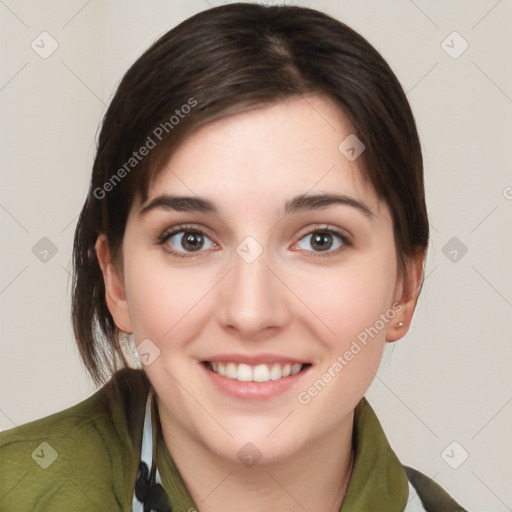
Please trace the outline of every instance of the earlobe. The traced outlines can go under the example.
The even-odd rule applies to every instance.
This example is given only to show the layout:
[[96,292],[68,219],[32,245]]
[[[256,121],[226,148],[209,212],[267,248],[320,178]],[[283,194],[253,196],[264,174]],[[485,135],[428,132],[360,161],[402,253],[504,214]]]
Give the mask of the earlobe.
[[410,326],[421,287],[423,276],[423,268],[426,252],[424,248],[417,250],[415,255],[410,257],[406,263],[406,275],[401,277],[397,285],[395,297],[395,301],[401,305],[400,311],[396,316],[393,321],[388,324],[386,331],[386,341],[391,342],[401,339],[407,332]]
[[105,234],[100,234],[95,244],[95,249],[98,260],[103,276],[105,288],[105,297],[107,305],[116,325],[121,331],[129,333],[133,332],[125,291],[124,280],[120,273],[116,268],[111,259],[111,254],[109,244]]

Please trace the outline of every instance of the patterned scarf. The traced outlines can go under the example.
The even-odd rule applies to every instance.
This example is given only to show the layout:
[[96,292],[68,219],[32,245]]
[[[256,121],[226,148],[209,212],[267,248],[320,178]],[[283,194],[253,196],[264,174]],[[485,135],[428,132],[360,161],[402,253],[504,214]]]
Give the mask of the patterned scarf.
[[156,429],[152,428],[156,421],[156,415],[153,403],[153,398],[154,392],[151,387],[147,399],[142,440],[141,457],[134,492],[132,503],[132,512],[173,512],[173,509],[165,492],[157,465],[157,461],[155,456],[156,450],[152,450],[156,443]]

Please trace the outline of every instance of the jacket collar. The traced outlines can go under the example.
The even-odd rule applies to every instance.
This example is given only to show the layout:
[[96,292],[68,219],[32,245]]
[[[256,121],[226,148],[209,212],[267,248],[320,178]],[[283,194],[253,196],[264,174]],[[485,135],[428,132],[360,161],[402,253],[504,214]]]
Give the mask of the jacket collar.
[[[403,512],[406,508],[409,491],[408,479],[402,466],[389,444],[378,419],[367,400],[363,397],[355,409],[354,420],[353,443],[355,451],[355,459],[353,471],[345,498],[340,512],[358,512],[362,510],[385,510],[389,512]],[[163,485],[174,508],[178,510],[197,509],[186,488],[159,431],[158,454],[159,467]]]

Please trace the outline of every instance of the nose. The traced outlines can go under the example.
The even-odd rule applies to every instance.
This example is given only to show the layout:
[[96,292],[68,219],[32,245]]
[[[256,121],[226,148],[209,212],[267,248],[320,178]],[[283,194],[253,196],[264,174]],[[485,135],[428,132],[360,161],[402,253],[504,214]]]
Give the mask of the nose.
[[274,335],[290,321],[290,308],[288,303],[289,297],[283,284],[276,276],[276,270],[274,264],[272,270],[269,267],[271,263],[265,249],[253,262],[235,252],[232,259],[233,267],[223,280],[219,292],[219,304],[216,310],[218,318],[224,329],[234,332],[241,338],[249,340],[264,339],[270,335]]

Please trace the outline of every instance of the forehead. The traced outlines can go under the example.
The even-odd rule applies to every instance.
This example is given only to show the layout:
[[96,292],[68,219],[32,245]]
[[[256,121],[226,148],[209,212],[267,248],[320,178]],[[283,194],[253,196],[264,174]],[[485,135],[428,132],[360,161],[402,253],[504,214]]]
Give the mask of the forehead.
[[312,95],[300,97],[296,96],[275,104],[228,116],[204,125],[184,139],[149,185],[148,200],[162,193],[168,193],[209,197],[224,204],[233,201],[240,208],[268,209],[273,202],[282,203],[283,199],[297,194],[314,193],[334,193],[348,194],[363,201],[377,211],[381,206],[371,184],[363,172],[362,157],[351,161],[340,148],[340,144],[349,136],[353,136],[353,129],[349,121],[337,105],[325,97]]

